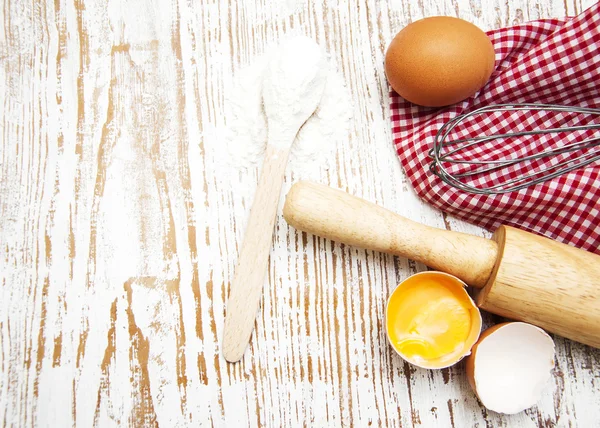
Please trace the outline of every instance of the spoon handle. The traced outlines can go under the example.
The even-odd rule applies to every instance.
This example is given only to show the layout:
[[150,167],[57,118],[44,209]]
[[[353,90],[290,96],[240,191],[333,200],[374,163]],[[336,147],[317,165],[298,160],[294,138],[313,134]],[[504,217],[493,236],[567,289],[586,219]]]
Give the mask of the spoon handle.
[[231,283],[225,319],[223,339],[223,357],[230,362],[235,362],[241,359],[252,334],[262,294],[262,290],[268,265],[268,261],[272,240],[272,235],[285,171],[290,148],[281,149],[268,145],[266,151],[261,174],[250,213],[236,269]]

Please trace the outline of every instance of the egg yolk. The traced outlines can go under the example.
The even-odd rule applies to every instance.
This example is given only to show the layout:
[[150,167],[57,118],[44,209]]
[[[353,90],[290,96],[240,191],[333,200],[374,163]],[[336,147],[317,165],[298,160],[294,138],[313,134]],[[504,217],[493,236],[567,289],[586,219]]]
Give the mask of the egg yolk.
[[390,340],[397,351],[411,361],[415,362],[436,360],[441,364],[456,358],[457,354],[462,354],[472,329],[471,302],[466,292],[448,279],[436,277],[435,279],[426,276],[416,281],[403,285],[393,293],[388,305],[388,319],[387,326]]

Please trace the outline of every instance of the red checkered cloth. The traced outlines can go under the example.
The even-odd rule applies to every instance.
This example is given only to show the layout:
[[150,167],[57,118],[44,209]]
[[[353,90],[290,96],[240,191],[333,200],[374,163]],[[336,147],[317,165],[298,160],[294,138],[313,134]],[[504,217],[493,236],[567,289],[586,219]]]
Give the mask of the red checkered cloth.
[[[489,105],[503,103],[539,103],[598,108],[600,104],[600,2],[573,18],[540,20],[488,32],[496,53],[496,67],[487,85],[466,101],[444,108],[426,108],[411,104],[392,91],[391,96],[391,116],[394,142],[403,168],[418,196],[439,209],[462,219],[493,231],[502,224],[510,225],[600,254],[600,166],[597,162],[536,185],[507,193],[487,195],[460,190],[447,184],[430,171],[431,158],[429,152],[440,127],[456,116]],[[459,135],[480,136],[490,131],[526,130],[572,120],[555,114],[504,111],[492,115],[484,120],[475,118],[466,122],[454,131]],[[483,143],[476,148],[487,156],[505,156],[511,153],[531,153],[531,138],[543,138],[537,136],[505,141],[500,145],[493,141]],[[525,172],[514,168],[502,174],[513,176]],[[576,137],[563,135],[544,138],[563,140]],[[497,180],[493,176],[479,180]],[[481,153],[471,153],[481,159]],[[556,162],[547,159],[542,162]],[[587,118],[577,120],[591,121]]]

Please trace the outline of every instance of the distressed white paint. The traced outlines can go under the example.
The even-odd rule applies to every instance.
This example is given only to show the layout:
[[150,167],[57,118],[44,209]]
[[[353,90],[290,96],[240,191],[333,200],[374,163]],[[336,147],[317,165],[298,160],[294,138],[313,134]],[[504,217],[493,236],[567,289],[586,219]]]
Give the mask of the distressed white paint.
[[[216,162],[217,149],[227,123],[225,93],[231,88],[234,72],[248,65],[282,35],[296,32],[311,35],[331,53],[348,85],[353,100],[353,120],[346,145],[337,147],[337,162],[310,178],[345,189],[426,224],[482,234],[481,230],[442,215],[415,198],[403,175],[391,144],[383,56],[391,36],[410,21],[433,13],[460,16],[487,30],[539,17],[557,17],[582,11],[591,1],[526,0],[510,2],[436,1],[425,4],[414,0],[297,2],[171,1],[60,0],[36,3],[6,0],[0,11],[0,119],[0,423],[4,426],[135,425],[190,426],[365,426],[369,424],[395,426],[595,426],[600,418],[600,354],[595,350],[557,337],[557,371],[538,407],[510,417],[485,412],[467,386],[462,364],[445,371],[421,371],[402,362],[386,343],[383,326],[384,301],[397,282],[425,266],[295,233],[278,215],[265,294],[250,347],[242,364],[228,366],[219,354],[225,298],[257,179],[257,170],[237,173]],[[291,169],[287,174],[284,192],[300,175]]]

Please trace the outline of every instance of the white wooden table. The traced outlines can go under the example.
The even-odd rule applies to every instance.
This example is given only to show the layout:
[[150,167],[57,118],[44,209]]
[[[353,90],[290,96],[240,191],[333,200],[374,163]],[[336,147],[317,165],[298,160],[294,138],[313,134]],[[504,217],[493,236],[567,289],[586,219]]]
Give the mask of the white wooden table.
[[[64,0],[33,2],[5,0],[0,10],[0,425],[5,426],[270,426],[374,426],[507,427],[600,426],[600,351],[557,337],[556,371],[538,406],[511,417],[486,411],[471,392],[461,364],[442,371],[421,370],[404,363],[386,343],[383,321],[385,299],[398,282],[425,267],[407,260],[341,245],[294,231],[278,216],[265,293],[251,344],[241,364],[228,365],[219,353],[226,297],[257,178],[257,169],[233,176],[214,159],[227,125],[225,91],[232,86],[232,76],[283,35],[292,32],[309,34],[331,53],[346,81],[353,101],[353,117],[347,141],[336,148],[336,161],[311,179],[349,191],[423,223],[488,236],[483,231],[435,211],[417,199],[405,179],[392,145],[383,57],[391,37],[411,20],[435,14],[461,16],[486,30],[538,18],[572,16],[592,4],[591,0],[444,1],[387,0],[268,1]],[[300,176],[289,170],[284,191]],[[499,320],[486,315],[487,325]]]

